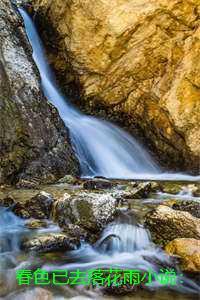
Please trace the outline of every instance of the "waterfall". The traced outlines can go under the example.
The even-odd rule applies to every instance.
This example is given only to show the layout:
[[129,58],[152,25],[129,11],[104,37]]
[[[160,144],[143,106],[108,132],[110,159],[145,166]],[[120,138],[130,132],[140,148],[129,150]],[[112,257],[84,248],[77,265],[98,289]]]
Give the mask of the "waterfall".
[[192,176],[172,174],[162,174],[159,168],[144,148],[131,136],[123,130],[108,122],[93,117],[87,116],[78,111],[60,91],[57,85],[52,72],[47,62],[43,46],[34,24],[30,17],[24,10],[19,8],[19,11],[24,21],[26,32],[33,50],[33,58],[40,72],[42,88],[46,97],[58,110],[61,117],[70,131],[71,140],[80,163],[82,177],[91,177],[100,176],[108,178],[141,179],[166,179],[171,180],[175,179],[186,180],[197,180]]
[[158,168],[146,151],[129,135],[122,130],[112,124],[93,117],[89,117],[82,114],[71,105],[68,100],[61,93],[58,88],[51,70],[47,62],[42,44],[37,32],[34,24],[31,19],[24,10],[20,9],[19,10],[24,20],[28,37],[33,49],[33,58],[40,72],[43,91],[46,97],[58,110],[61,117],[64,121],[66,125],[70,130],[71,138],[81,165],[82,176],[124,177],[129,177],[133,175],[133,173],[158,173]]
[[101,253],[117,254],[118,253],[132,253],[137,251],[142,250],[150,246],[151,242],[150,235],[148,231],[141,225],[136,222],[134,216],[130,214],[130,216],[126,210],[125,212],[121,211],[119,217],[115,221],[115,222],[107,226],[103,232],[102,236],[96,244],[96,248],[98,248]]

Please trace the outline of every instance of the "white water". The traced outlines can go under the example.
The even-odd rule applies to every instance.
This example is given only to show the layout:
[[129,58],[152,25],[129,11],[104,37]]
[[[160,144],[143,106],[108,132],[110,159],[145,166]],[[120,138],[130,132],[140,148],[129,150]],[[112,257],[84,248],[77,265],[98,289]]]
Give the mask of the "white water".
[[15,255],[20,252],[20,247],[19,249],[21,239],[25,234],[26,231],[29,231],[24,228],[24,221],[19,218],[12,213],[8,209],[0,207],[0,271],[7,267],[8,265],[11,266],[15,266],[16,261],[15,260]]
[[64,96],[60,92],[50,68],[47,62],[41,41],[39,37],[34,24],[29,16],[23,9],[19,9],[24,21],[28,38],[33,49],[33,57],[40,73],[43,91],[48,100],[57,108],[61,117],[70,131],[72,142],[81,166],[82,177],[101,176],[108,178],[154,179],[167,180],[179,179],[180,180],[200,180],[200,176],[197,178],[190,176],[178,174],[161,174],[159,168],[141,145],[132,137],[123,130],[112,124],[102,120],[84,115],[74,108]]
[[[173,289],[177,291],[189,293],[198,293],[199,289],[198,285],[196,283],[180,274],[179,270],[174,267],[174,263],[166,253],[152,243],[148,231],[139,224],[134,224],[133,216],[129,216],[125,214],[122,214],[121,218],[114,223],[108,226],[103,233],[99,241],[94,245],[83,244],[80,249],[68,253],[68,260],[65,265],[56,265],[56,269],[70,270],[69,271],[78,269],[85,271],[92,269],[105,269],[109,268],[124,269],[134,269],[146,272],[151,271],[154,273],[159,273],[161,268],[169,268],[176,269],[177,273],[177,285],[173,287],[168,287],[169,289]],[[153,289],[162,288],[162,286],[154,277],[153,281],[148,288]],[[51,271],[55,269],[55,264],[53,265],[46,264],[42,267],[46,270]]]

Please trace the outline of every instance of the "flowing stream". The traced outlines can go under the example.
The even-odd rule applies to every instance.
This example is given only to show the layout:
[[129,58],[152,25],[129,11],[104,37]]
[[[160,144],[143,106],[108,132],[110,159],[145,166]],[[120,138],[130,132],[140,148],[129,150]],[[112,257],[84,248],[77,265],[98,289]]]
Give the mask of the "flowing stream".
[[[61,263],[56,264],[56,269],[69,270],[69,271],[78,269],[82,271],[86,271],[92,269],[107,269],[111,268],[128,270],[130,269],[139,270],[143,272],[148,272],[150,269],[153,274],[158,274],[162,268],[174,269],[177,273],[177,285],[169,287],[167,288],[184,293],[198,293],[199,289],[198,285],[191,280],[183,276],[173,260],[161,249],[152,243],[150,234],[142,225],[137,222],[133,215],[128,213],[126,210],[122,210],[120,216],[111,224],[106,227],[101,237],[95,245],[83,244],[81,248],[68,254],[68,258],[65,260],[65,264]],[[156,276],[153,275],[153,279],[146,289],[153,290],[164,287],[156,280]],[[44,265],[44,269],[50,271],[55,270],[55,262],[52,266],[49,264]]]
[[41,41],[34,24],[30,17],[23,9],[19,9],[20,13],[23,18],[28,38],[33,50],[33,57],[40,73],[43,91],[46,97],[58,110],[61,117],[70,131],[71,139],[81,166],[81,172],[83,177],[89,177],[100,176],[108,178],[142,179],[177,180],[200,180],[200,176],[196,177],[180,174],[163,173],[147,152],[136,140],[123,130],[108,122],[92,117],[84,115],[76,109],[69,103],[68,99],[61,94],[54,78],[54,76],[46,60],[45,53]]
[[[43,258],[37,253],[24,253],[20,248],[21,241],[26,237],[42,235],[51,232],[59,232],[59,228],[50,223],[49,227],[32,231],[26,227],[25,221],[17,217],[6,208],[0,208],[0,296],[4,296],[3,300],[30,300],[43,299],[44,295],[38,296],[38,293],[43,292],[33,286],[22,288],[17,285],[15,278],[15,270],[30,269],[34,270],[40,268],[46,271],[61,270],[88,272],[88,270],[101,269],[139,270],[144,273],[151,272],[153,277],[151,283],[145,287],[145,292],[149,293],[147,297],[154,295],[155,300],[179,299],[183,300],[196,299],[199,291],[198,283],[184,276],[179,269],[176,261],[168,256],[164,251],[153,243],[149,231],[141,224],[140,217],[140,213],[142,209],[149,210],[148,204],[145,204],[146,199],[139,199],[138,205],[134,200],[134,212],[125,207],[118,210],[118,217],[104,229],[99,239],[95,244],[91,245],[83,241],[81,247],[77,250],[60,253],[54,253],[52,257],[44,256]],[[53,298],[44,298],[58,300],[75,299],[79,300],[88,299],[103,300],[112,299],[116,299],[116,297],[107,298],[103,292],[103,288],[98,288],[94,289],[82,286],[78,286],[73,289],[67,286],[60,289],[56,288],[49,290],[53,294]],[[164,287],[163,285],[156,277],[160,270],[165,268],[175,270],[177,277],[177,285]],[[129,298],[118,298],[126,300],[136,300],[143,296],[143,291],[139,289],[136,293],[132,293]],[[16,191],[20,197],[24,197],[22,191]],[[149,199],[149,203],[154,204],[154,199]],[[159,194],[160,202],[165,201]],[[162,291],[161,296],[158,291]],[[30,191],[24,191],[25,194]]]

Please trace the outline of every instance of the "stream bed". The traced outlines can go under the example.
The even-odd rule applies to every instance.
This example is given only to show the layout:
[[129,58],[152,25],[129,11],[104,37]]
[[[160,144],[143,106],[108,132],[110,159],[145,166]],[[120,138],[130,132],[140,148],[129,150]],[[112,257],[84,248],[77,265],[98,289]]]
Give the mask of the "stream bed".
[[[0,262],[1,266],[0,279],[0,291],[1,299],[9,300],[10,299],[28,299],[32,300],[47,299],[140,299],[148,299],[153,297],[155,299],[197,299],[199,291],[199,286],[197,278],[190,278],[191,276],[183,275],[176,261],[168,256],[159,246],[155,245],[152,241],[150,232],[144,225],[144,219],[146,214],[154,208],[161,204],[171,201],[195,201],[200,203],[200,198],[193,195],[184,183],[167,183],[168,187],[167,192],[158,192],[149,194],[146,198],[130,199],[130,201],[119,204],[118,213],[113,221],[108,224],[102,232],[98,240],[93,243],[89,243],[83,240],[81,242],[81,246],[72,251],[63,251],[47,253],[28,252],[21,249],[21,241],[27,238],[40,236],[49,233],[61,233],[61,228],[51,220],[47,220],[45,226],[37,229],[33,229],[27,226],[27,220],[18,217],[7,207],[0,207]],[[134,289],[127,293],[122,289],[115,290],[110,291],[102,288],[83,286],[77,286],[72,288],[67,285],[57,286],[50,285],[48,286],[30,284],[29,286],[20,286],[16,280],[16,274],[17,270],[26,269],[34,271],[38,269],[44,270],[50,273],[56,270],[66,270],[70,273],[77,269],[81,272],[85,272],[92,269],[100,269],[141,270],[144,272],[151,270],[158,273],[163,267],[168,268],[173,268],[177,274],[177,285],[165,288],[158,282],[154,279],[149,286],[141,289]],[[41,187],[39,190],[18,190],[10,188],[5,188],[0,191],[0,199],[7,197],[15,198],[22,203],[42,190],[53,195],[56,198],[62,197],[63,193],[82,193],[83,189],[82,184],[60,184]],[[127,181],[118,183],[117,187],[117,191],[123,190],[129,188],[132,183]],[[108,194],[111,190],[102,191]],[[116,186],[113,191],[116,193]],[[173,194],[169,193],[172,189]]]

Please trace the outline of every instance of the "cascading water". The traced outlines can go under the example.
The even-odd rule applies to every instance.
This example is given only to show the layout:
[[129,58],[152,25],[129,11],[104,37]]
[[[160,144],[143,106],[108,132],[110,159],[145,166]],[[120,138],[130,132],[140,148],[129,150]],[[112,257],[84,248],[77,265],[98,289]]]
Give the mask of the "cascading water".
[[9,209],[0,207],[0,297],[3,292],[2,286],[2,282],[4,282],[4,286],[7,291],[11,290],[15,285],[15,269],[18,265],[17,256],[20,252],[20,247],[21,239],[27,235],[28,231],[24,225],[24,221],[13,214]]
[[[151,241],[150,233],[141,225],[137,223],[133,215],[129,215],[128,211],[121,211],[120,217],[106,228],[102,234],[102,236],[96,244],[92,246],[84,243],[80,249],[71,252],[67,254],[66,264],[60,264],[56,265],[56,269],[72,271],[78,269],[84,271],[98,269],[107,269],[111,268],[128,270],[132,269],[147,272],[151,271],[154,274],[158,274],[162,268],[173,269],[177,271],[177,286],[167,287],[177,291],[189,293],[198,293],[199,288],[197,284],[191,280],[183,276],[178,269],[176,269],[174,261],[162,250],[154,245]],[[160,283],[154,278],[148,288],[153,289],[163,287],[161,283]],[[46,270],[50,271],[55,269],[55,265],[51,266],[46,264],[42,267]]]
[[24,227],[24,223],[21,219],[17,217],[11,212],[8,209],[0,207],[0,264],[2,268],[6,261],[6,258],[12,257],[12,253],[17,253],[15,252],[19,251],[19,246],[20,240],[25,231]]
[[29,16],[22,8],[18,10],[23,18],[28,38],[33,49],[33,58],[40,72],[43,91],[46,97],[58,110],[61,117],[70,131],[72,142],[79,160],[83,177],[101,176],[108,178],[142,179],[169,180],[200,180],[200,176],[196,177],[186,175],[178,174],[160,173],[162,172],[147,152],[136,140],[123,130],[108,122],[84,115],[72,106],[66,98],[60,92],[55,80],[52,72],[47,62],[41,41],[34,24]]
[[142,226],[136,223],[134,217],[125,212],[124,214],[121,210],[120,215],[116,221],[108,226],[104,231],[101,238],[97,243],[96,246],[101,252],[113,254],[117,253],[126,252],[132,253],[132,252],[144,249],[151,244],[150,235],[146,229]]
[[93,117],[88,117],[82,114],[69,104],[64,96],[60,93],[46,60],[42,44],[32,21],[28,15],[21,8],[19,10],[24,20],[28,37],[33,49],[33,57],[40,72],[42,83],[42,87],[45,95],[50,102],[56,106],[63,120],[70,130],[72,141],[76,150],[77,155],[79,159],[83,176],[89,176],[120,177],[132,177],[134,173],[150,173],[154,174],[158,173],[158,168],[146,151],[132,138],[122,130],[115,126],[107,122],[99,120]]
[[161,173],[159,168],[150,156],[138,142],[126,132],[114,125],[108,122],[84,115],[72,106],[66,98],[60,92],[55,80],[52,72],[47,62],[41,41],[34,24],[29,16],[22,8],[18,10],[23,18],[28,38],[33,49],[33,58],[40,72],[43,91],[46,97],[58,110],[61,117],[70,131],[72,141],[78,158],[80,163],[82,175],[84,177],[100,176],[108,178],[154,179],[167,180],[179,179],[182,180],[200,180],[200,176],[196,177],[179,174]]

